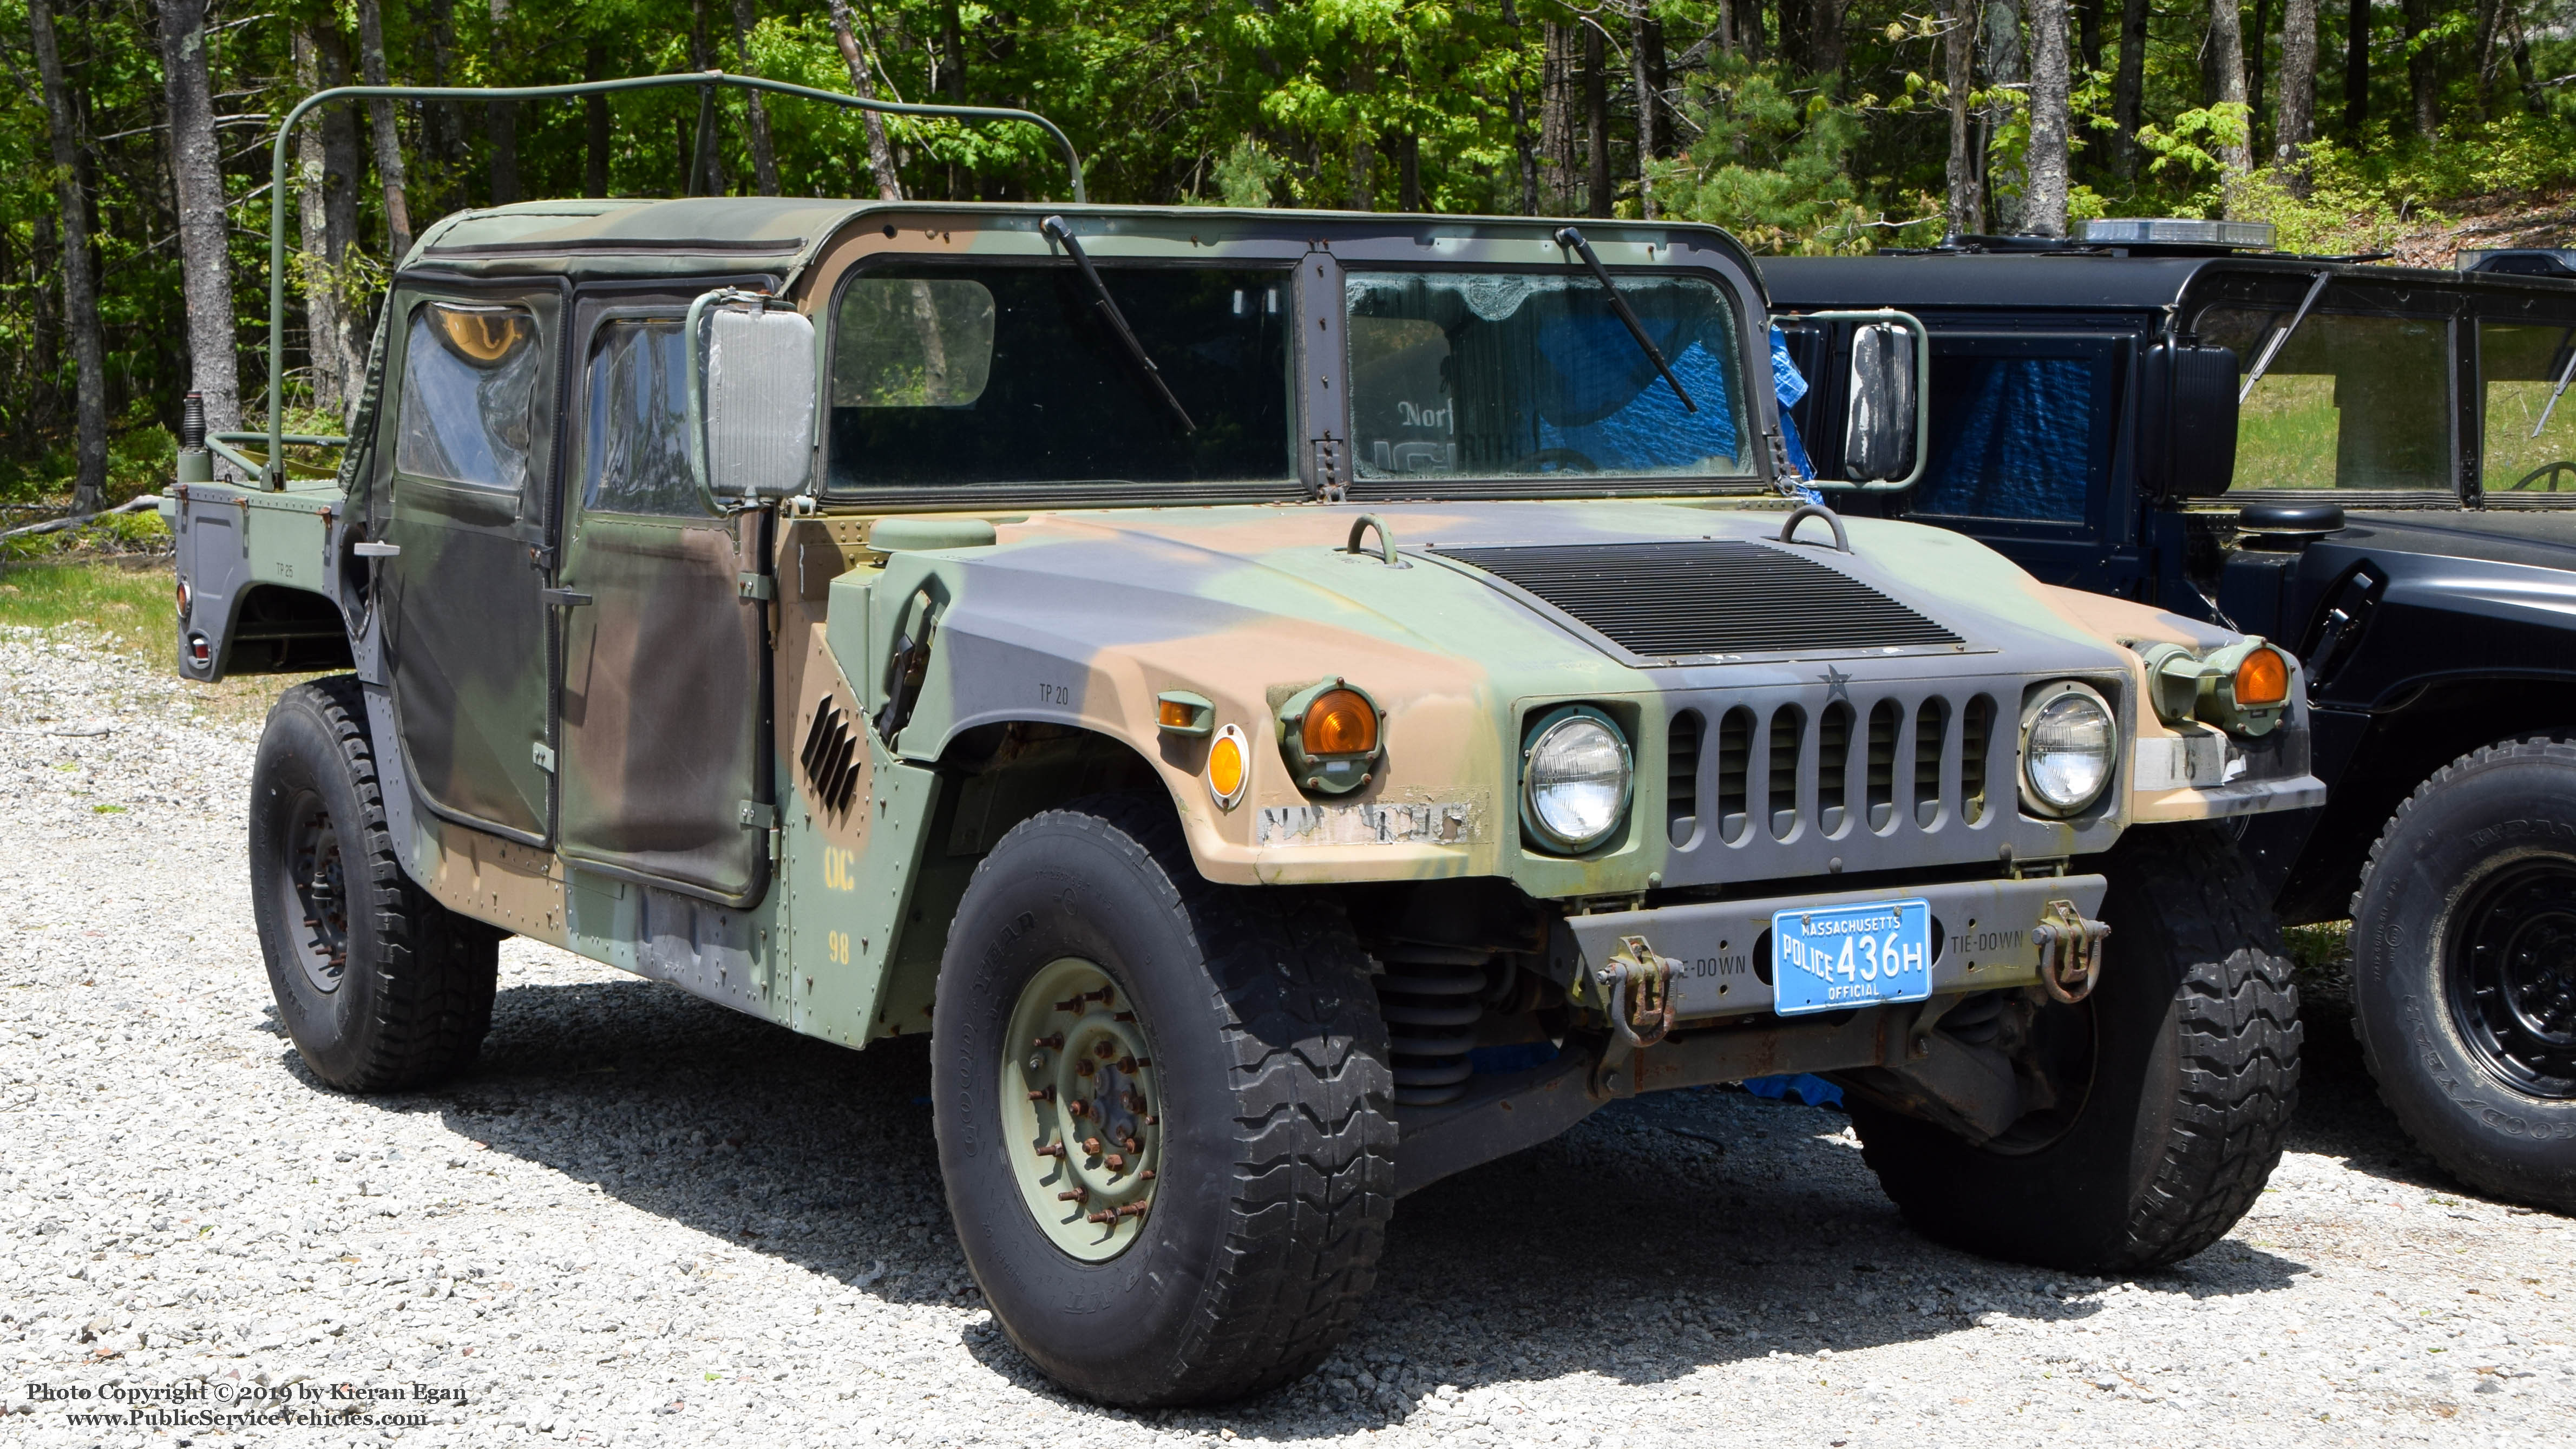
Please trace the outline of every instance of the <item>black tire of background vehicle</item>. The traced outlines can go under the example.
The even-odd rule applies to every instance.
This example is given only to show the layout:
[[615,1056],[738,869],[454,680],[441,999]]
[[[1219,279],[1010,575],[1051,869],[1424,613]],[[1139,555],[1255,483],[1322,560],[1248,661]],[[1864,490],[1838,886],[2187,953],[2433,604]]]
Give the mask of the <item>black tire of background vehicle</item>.
[[2481,746],[2434,773],[2399,807],[2374,845],[2352,903],[2354,1029],[2383,1098],[2411,1139],[2460,1180],[2484,1192],[2565,1211],[2576,1210],[2576,1099],[2550,1099],[2510,1081],[2469,1041],[2449,973],[2464,966],[2454,932],[2481,883],[2500,871],[2531,863],[2576,862],[2576,737],[2562,732]]
[[[267,716],[254,765],[249,842],[254,915],[282,1023],[307,1065],[326,1083],[349,1092],[374,1093],[417,1087],[454,1073],[472,1060],[489,1028],[496,991],[498,930],[446,910],[410,881],[400,865],[387,825],[359,683],[344,675],[286,689]],[[312,927],[301,906],[293,856],[298,814],[318,804],[340,861],[345,903],[345,965],[331,989],[318,986],[302,962]]]
[[[1304,1374],[1346,1334],[1372,1284],[1394,1200],[1395,1125],[1386,1033],[1361,953],[1345,917],[1331,900],[1289,890],[1210,885],[1196,871],[1168,801],[1113,795],[1039,814],[1013,828],[978,867],[950,929],[933,1011],[933,1104],[941,1166],[959,1243],[994,1315],[1016,1345],[1062,1386],[1102,1402],[1134,1407],[1210,1402],[1258,1392]],[[1071,955],[1096,963],[1134,1006],[1150,1042],[1164,1137],[1153,1207],[1132,1247],[1106,1262],[1080,1262],[1055,1246],[1032,1217],[1006,1155],[1038,1145],[1003,1140],[997,1096],[1008,1022],[1022,987],[1038,969]]]
[[2092,1012],[2094,1051],[2091,1085],[2071,1124],[2047,1145],[2019,1155],[1977,1147],[1927,1122],[1856,1101],[1852,1112],[1867,1161],[1911,1225],[1928,1237],[1987,1256],[2094,1274],[2133,1273],[2190,1257],[2220,1239],[2257,1199],[2280,1156],[2297,1089],[2301,1041],[2294,983],[2276,923],[2230,839],[2215,825],[2158,825],[2131,828],[2104,864],[2110,885],[2101,914],[2111,927],[2099,984],[2082,1009]]

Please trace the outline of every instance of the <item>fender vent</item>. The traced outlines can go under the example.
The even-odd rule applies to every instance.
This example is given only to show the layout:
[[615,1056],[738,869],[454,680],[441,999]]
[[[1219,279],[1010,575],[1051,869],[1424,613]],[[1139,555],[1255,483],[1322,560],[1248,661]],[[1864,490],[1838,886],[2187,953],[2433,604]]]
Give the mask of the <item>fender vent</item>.
[[1440,549],[1433,552],[1490,573],[1591,628],[1645,661],[1788,651],[1956,645],[1961,637],[1871,586],[1827,564],[1771,544],[1735,540]]
[[832,696],[826,695],[819,703],[798,756],[817,799],[832,815],[846,813],[853,799],[858,777],[858,741],[847,716]]

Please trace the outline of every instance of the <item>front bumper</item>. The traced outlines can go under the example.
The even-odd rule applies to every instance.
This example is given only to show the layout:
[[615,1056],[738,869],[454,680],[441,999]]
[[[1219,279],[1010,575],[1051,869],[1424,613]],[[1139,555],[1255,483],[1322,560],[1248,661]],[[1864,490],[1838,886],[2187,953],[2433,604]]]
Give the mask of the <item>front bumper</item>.
[[1619,955],[1624,937],[1642,937],[1654,954],[1674,960],[1672,987],[1676,1018],[1685,1022],[1770,1012],[1775,1002],[1766,938],[1773,912],[1911,898],[1928,901],[1936,930],[1930,992],[1935,996],[2040,984],[2041,948],[2032,933],[2054,902],[2069,901],[2084,918],[2097,917],[2108,885],[2101,875],[2064,875],[1888,887],[1688,904],[1562,918],[1551,935],[1550,975],[1569,988]]

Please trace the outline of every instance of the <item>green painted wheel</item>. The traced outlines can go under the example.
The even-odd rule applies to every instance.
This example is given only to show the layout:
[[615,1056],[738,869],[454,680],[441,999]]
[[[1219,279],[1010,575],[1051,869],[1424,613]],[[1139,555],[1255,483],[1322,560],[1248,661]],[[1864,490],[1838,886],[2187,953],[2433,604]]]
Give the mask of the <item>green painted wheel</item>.
[[1122,1001],[1109,975],[1091,961],[1068,956],[1039,969],[1022,990],[1011,1019],[998,1097],[1020,1195],[1040,1227],[1060,1250],[1087,1263],[1117,1258],[1137,1239],[1148,1211],[1161,1156],[1161,1111],[1154,1088],[1150,1044],[1131,1002]]

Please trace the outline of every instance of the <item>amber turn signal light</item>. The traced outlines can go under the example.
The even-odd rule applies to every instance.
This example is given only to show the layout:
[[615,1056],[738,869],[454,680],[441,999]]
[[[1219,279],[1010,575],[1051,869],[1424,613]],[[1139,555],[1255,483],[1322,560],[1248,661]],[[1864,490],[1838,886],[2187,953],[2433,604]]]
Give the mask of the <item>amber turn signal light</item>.
[[2267,647],[2251,650],[2240,663],[2234,677],[2232,694],[2239,707],[2260,707],[2278,705],[2287,700],[2289,672],[2286,661],[2278,651]]
[[1301,743],[1309,756],[1369,754],[1377,748],[1378,724],[1376,711],[1364,696],[1348,687],[1326,690],[1309,705],[1302,720]]

